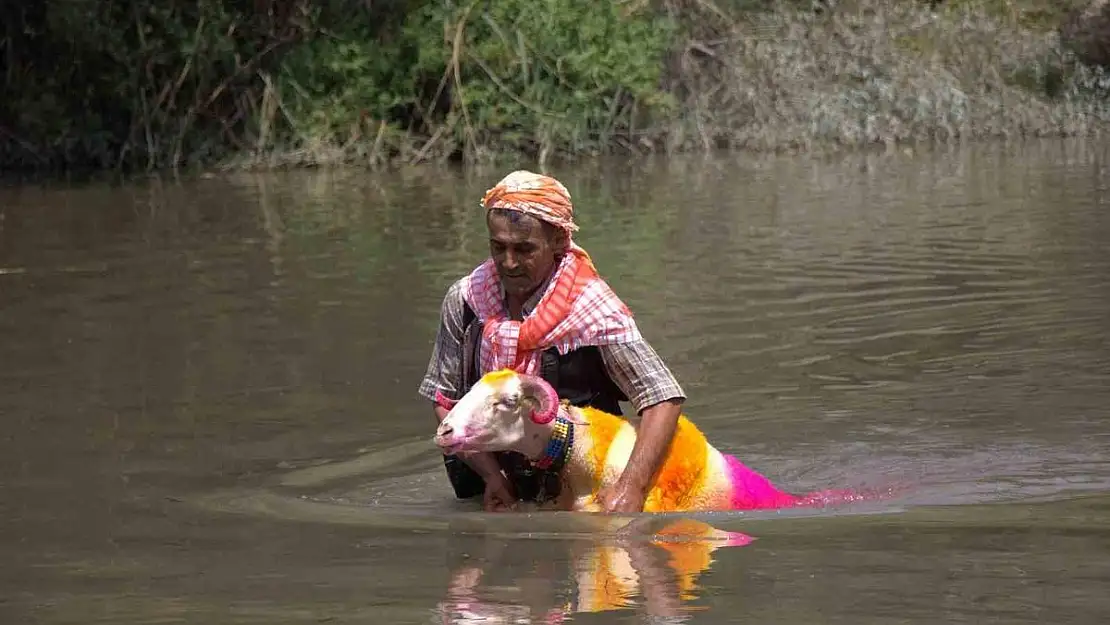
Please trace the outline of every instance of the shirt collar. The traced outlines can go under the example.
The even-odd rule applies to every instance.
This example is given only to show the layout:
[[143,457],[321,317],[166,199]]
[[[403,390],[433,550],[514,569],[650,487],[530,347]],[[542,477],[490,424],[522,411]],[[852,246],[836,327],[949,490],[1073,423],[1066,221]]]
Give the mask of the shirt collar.
[[[522,317],[528,317],[535,309],[543,295],[546,291],[556,271],[552,271],[552,273],[539,285],[535,291],[524,303],[522,307]],[[501,299],[503,305],[507,312],[508,308],[507,295],[503,286],[499,284]]]

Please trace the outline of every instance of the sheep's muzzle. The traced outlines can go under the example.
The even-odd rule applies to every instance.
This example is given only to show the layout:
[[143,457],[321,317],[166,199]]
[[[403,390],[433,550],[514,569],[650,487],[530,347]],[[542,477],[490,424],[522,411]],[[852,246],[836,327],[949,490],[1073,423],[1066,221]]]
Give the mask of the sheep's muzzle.
[[445,455],[454,455],[464,443],[464,437],[457,435],[450,423],[444,422],[438,426],[433,441]]

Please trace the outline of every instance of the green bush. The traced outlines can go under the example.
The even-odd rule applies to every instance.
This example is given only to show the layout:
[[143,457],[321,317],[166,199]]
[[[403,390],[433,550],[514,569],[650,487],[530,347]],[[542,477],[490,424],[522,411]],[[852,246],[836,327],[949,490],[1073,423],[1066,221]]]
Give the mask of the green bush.
[[270,11],[259,12],[259,2],[210,0],[143,2],[113,0],[68,0],[43,3],[41,13],[23,16],[22,30],[39,33],[32,39],[22,38],[17,49],[13,26],[7,29],[8,54],[6,89],[17,96],[4,100],[4,119],[14,119],[20,141],[9,143],[3,160],[59,167],[74,165],[163,167],[179,165],[192,160],[208,160],[244,147],[238,128],[246,117],[258,69],[276,61],[283,50],[299,42],[310,28],[314,11],[307,0],[270,3]]
[[296,133],[289,140],[307,137],[335,146],[376,131],[373,123],[389,122],[396,131],[415,132],[426,139],[424,152],[478,158],[501,152],[574,153],[603,149],[615,134],[631,132],[639,111],[660,111],[668,101],[659,89],[662,59],[675,31],[669,20],[649,14],[622,16],[616,3],[587,0],[506,0],[458,5],[428,2],[407,14],[398,31],[386,42],[370,36],[359,23],[293,51],[283,62],[278,79],[280,95]]

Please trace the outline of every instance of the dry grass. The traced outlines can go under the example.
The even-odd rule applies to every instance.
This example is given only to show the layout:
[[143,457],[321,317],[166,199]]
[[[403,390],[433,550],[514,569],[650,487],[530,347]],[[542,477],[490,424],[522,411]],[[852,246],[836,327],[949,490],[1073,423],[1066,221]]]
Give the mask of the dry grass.
[[1042,15],[1007,0],[961,2],[934,13],[925,3],[872,0],[846,0],[825,13],[783,10],[753,15],[735,25],[730,37],[689,45],[676,67],[682,115],[668,130],[667,145],[672,149],[727,147],[763,150],[797,149],[975,138],[1026,136],[1069,136],[1101,133],[1110,119],[1107,79],[1085,68],[1075,66],[1062,51],[1053,28],[1046,28]]

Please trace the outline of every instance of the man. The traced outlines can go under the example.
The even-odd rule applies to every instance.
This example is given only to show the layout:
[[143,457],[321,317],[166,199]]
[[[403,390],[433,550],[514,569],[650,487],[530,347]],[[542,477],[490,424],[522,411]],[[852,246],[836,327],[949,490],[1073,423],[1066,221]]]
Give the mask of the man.
[[[579,406],[587,405],[620,415],[619,401],[627,399],[641,416],[638,438],[626,468],[616,484],[597,494],[601,509],[608,512],[641,512],[652,480],[670,445],[685,396],[683,390],[650,344],[641,335],[626,306],[599,277],[588,254],[571,239],[577,229],[569,191],[556,179],[526,171],[515,171],[504,178],[483,196],[489,234],[490,258],[449,287],[441,307],[441,320],[431,358],[418,392],[433,403],[437,420],[442,421],[449,409],[437,400],[437,393],[449,399],[460,399],[485,372],[505,368],[543,376],[556,390],[560,398]],[[482,493],[486,511],[511,509],[518,499],[532,499],[537,491],[527,460],[513,453],[444,457],[456,496],[464,499]]]

